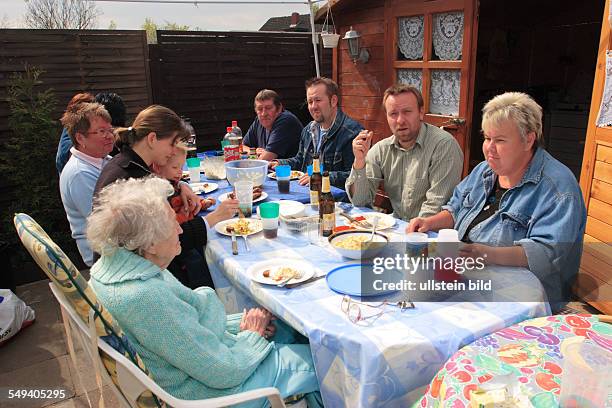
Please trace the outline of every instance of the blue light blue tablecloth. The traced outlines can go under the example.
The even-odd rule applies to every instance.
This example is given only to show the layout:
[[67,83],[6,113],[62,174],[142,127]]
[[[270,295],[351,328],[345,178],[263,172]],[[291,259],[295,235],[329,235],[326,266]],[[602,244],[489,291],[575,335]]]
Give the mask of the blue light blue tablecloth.
[[[426,386],[448,358],[461,347],[482,336],[526,319],[550,314],[547,302],[509,302],[487,303],[464,302],[446,303],[417,302],[414,310],[386,312],[370,326],[358,326],[351,323],[340,307],[342,297],[329,289],[324,279],[291,289],[263,285],[252,281],[246,273],[248,267],[258,261],[276,259],[295,259],[309,262],[316,266],[316,274],[323,274],[348,262],[327,245],[312,246],[305,237],[280,229],[278,239],[268,240],[260,233],[249,237],[250,252],[246,252],[242,238],[239,238],[240,255],[232,256],[230,239],[210,230],[206,256],[218,295],[224,303],[228,312],[235,312],[257,304],[262,305],[309,338],[323,399],[326,407],[407,407],[423,395]],[[528,270],[519,268],[495,267],[486,270],[496,274],[496,280],[507,279],[509,291],[536,290],[543,294],[540,283]],[[399,241],[407,223],[398,220],[395,230],[387,230],[392,241]]]

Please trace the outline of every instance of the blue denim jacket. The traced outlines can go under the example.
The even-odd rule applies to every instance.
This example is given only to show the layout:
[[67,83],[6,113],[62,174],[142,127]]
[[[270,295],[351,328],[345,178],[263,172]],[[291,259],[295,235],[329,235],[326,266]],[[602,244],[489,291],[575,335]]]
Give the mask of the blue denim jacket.
[[[494,215],[475,226],[470,232],[468,237],[471,241],[493,246],[506,246],[521,245],[527,256],[529,268],[541,281],[551,302],[567,301],[579,267],[586,220],[586,210],[581,191],[575,178],[570,170],[544,150],[538,147],[521,181],[515,186],[504,193],[500,201],[498,210]],[[486,161],[481,163],[456,187],[448,204],[442,208],[451,212],[461,240],[472,221],[482,210],[490,193],[495,187],[496,176]]]
[[[320,161],[323,165],[324,169],[329,172],[330,178],[330,184],[341,189],[345,188],[345,182],[349,175],[353,164],[354,158],[352,147],[352,141],[363,128],[362,125],[348,116],[338,107],[337,115],[334,123],[321,143],[321,148]],[[290,165],[293,170],[298,170],[303,172],[307,172],[307,166],[311,164],[315,149],[311,131],[317,126],[316,122],[312,121],[302,130],[300,142],[297,155],[292,158],[279,160],[279,164],[284,165]]]

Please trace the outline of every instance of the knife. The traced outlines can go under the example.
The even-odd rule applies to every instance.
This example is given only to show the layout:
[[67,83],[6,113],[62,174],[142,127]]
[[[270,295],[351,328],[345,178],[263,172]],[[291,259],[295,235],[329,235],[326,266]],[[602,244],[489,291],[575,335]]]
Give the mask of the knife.
[[233,255],[238,255],[238,248],[236,236],[234,231],[232,229],[231,233],[232,247],[232,251]]
[[301,282],[289,284],[287,284],[283,287],[290,289],[306,284],[322,279],[326,277],[326,274],[318,276],[316,276],[308,279],[308,280]]

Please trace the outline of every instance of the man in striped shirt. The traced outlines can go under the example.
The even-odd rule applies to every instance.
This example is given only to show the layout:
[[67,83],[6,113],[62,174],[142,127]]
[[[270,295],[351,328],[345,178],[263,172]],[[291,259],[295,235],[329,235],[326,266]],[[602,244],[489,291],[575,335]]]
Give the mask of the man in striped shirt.
[[346,182],[346,190],[352,203],[357,206],[372,205],[378,188],[383,181],[386,193],[389,197],[396,217],[408,221],[412,218],[432,215],[438,213],[442,205],[447,203],[455,187],[460,182],[463,165],[463,155],[457,142],[451,134],[435,126],[423,122],[424,114],[423,97],[418,89],[408,85],[399,84],[392,86],[385,91],[383,98],[383,105],[392,135],[371,146],[372,132],[364,130],[354,139],[352,146],[355,157],[351,172]]

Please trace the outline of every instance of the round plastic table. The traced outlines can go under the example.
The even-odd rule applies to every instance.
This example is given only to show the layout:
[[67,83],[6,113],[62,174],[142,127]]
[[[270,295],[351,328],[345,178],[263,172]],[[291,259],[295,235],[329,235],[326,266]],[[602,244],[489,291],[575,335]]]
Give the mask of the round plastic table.
[[[563,351],[570,344],[582,341],[592,342],[612,352],[612,325],[599,320],[602,316],[583,314],[579,315],[556,315],[527,320],[485,336],[464,347],[455,353],[438,372],[427,388],[424,397],[413,407],[444,407],[455,408],[489,406],[531,406],[537,408],[558,407],[563,371]],[[492,403],[494,398],[504,398],[500,393],[507,395],[504,403]]]

